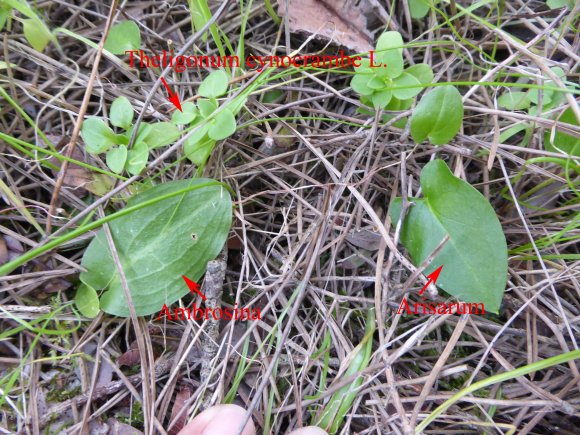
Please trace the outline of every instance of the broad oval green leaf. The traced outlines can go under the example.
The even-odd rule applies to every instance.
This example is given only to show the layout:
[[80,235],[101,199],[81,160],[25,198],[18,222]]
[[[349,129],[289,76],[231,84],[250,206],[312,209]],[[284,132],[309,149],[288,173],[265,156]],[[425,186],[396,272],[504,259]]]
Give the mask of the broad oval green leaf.
[[125,54],[125,51],[135,50],[139,50],[141,43],[141,37],[138,25],[132,21],[124,21],[112,26],[110,30],[104,46],[105,49],[113,54],[118,55]]
[[464,109],[462,99],[460,93],[454,86],[447,85],[438,87],[423,97],[415,109],[412,116],[410,128],[412,137],[415,142],[421,142],[428,138],[433,145],[442,145],[448,143],[458,132],[462,124]]
[[[409,253],[415,265],[421,264],[437,247],[447,234],[450,239],[425,270],[425,274],[429,274],[441,265],[443,266],[437,285],[460,300],[471,303],[483,303],[487,312],[497,313],[504,293],[507,277],[507,244],[501,225],[493,208],[481,193],[469,184],[453,175],[444,161],[438,159],[427,164],[422,170],[420,178],[424,199],[409,199],[413,203],[402,225],[401,241]],[[400,216],[401,202],[399,197],[391,206],[390,214],[395,225]]]
[[396,31],[388,31],[381,34],[376,45],[376,58],[382,63],[387,65],[386,69],[381,66],[385,75],[393,79],[401,75],[404,69],[403,48],[404,43],[400,33]]
[[226,73],[222,70],[217,70],[209,74],[202,82],[199,88],[198,93],[200,95],[207,98],[216,98],[226,93],[228,85],[228,78]]
[[113,126],[119,127],[128,130],[131,126],[132,120],[133,122],[134,112],[133,108],[127,97],[121,96],[114,100],[111,106],[110,111],[110,121]]
[[106,157],[106,161],[107,165],[113,173],[119,174],[123,171],[126,161],[128,152],[127,151],[127,147],[124,145],[120,145],[120,146],[112,148],[107,152]]
[[[159,199],[156,203],[109,222],[109,226],[137,315],[141,316],[159,312],[165,303],[169,306],[190,291],[183,282],[182,274],[196,281],[205,273],[207,262],[217,257],[225,242],[231,225],[232,215],[231,200],[228,191],[214,180],[200,179],[182,180],[161,184],[131,198],[127,206],[134,206],[150,200]],[[130,315],[117,269],[102,229],[91,242],[84,254],[81,265],[87,270],[81,274],[81,281],[98,290],[106,289],[100,300],[100,308],[110,314],[125,317]],[[163,197],[180,191],[184,192],[168,198]]]
[[75,297],[75,303],[81,314],[87,317],[92,318],[96,317],[100,310],[99,299],[96,290],[86,284],[82,283],[77,290]]
[[88,117],[83,123],[81,131],[86,147],[87,152],[94,154],[98,154],[104,152],[114,144],[116,143],[116,136],[112,129],[101,119],[96,117]]

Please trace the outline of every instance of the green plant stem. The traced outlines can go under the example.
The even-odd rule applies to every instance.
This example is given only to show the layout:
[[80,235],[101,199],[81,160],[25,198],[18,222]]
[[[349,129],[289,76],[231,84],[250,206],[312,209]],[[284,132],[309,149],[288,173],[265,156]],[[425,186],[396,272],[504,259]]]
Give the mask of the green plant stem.
[[[67,157],[55,151],[50,151],[5,134],[0,131],[0,139],[4,140],[27,155],[32,158],[37,158],[33,154],[22,148],[22,146],[30,148],[38,152],[54,157],[60,161],[67,161],[71,163],[93,171],[125,181],[127,178],[102,169],[98,167]],[[50,168],[58,171],[59,167],[45,160],[42,164],[43,164]]]
[[272,5],[270,0],[265,0],[265,7],[267,12],[274,22],[275,24],[279,25],[281,24],[281,20],[276,13]]
[[39,135],[47,146],[53,151],[55,152],[57,151],[53,144],[43,132],[38,128],[36,124],[20,106],[10,96],[1,86],[0,89],[0,95],[7,100],[10,105],[30,124]]
[[420,434],[432,422],[450,407],[464,397],[480,389],[534,372],[571,361],[580,358],[580,350],[576,350],[539,361],[513,370],[495,375],[475,383],[457,393],[440,405],[424,420],[416,427],[415,434]]

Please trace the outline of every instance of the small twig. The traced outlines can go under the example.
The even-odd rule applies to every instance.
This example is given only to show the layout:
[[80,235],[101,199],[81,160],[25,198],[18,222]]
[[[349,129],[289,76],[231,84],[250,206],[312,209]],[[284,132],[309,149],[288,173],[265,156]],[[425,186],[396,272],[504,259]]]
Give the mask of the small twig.
[[[202,410],[208,408],[211,404],[213,393],[213,389],[212,381],[214,366],[213,361],[218,352],[219,320],[211,316],[206,323],[205,333],[202,337],[201,343],[202,347],[202,364],[200,375],[201,384],[206,386],[205,396],[201,406]],[[217,308],[221,308],[221,302],[226,269],[227,269],[227,245],[225,245],[217,259],[208,262],[202,290],[202,293],[206,296],[205,307],[213,312]]]

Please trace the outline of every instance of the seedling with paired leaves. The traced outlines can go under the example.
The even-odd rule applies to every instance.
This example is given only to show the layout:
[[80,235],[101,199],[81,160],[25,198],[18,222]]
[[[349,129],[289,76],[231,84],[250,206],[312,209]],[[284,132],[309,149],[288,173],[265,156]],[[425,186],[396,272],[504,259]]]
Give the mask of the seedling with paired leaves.
[[423,63],[414,65],[405,69],[403,55],[403,40],[401,34],[395,31],[387,31],[380,36],[376,44],[374,65],[382,64],[387,66],[372,67],[370,59],[362,59],[359,67],[355,67],[355,74],[351,82],[352,88],[361,95],[361,102],[376,109],[397,110],[402,110],[410,108],[415,98],[423,89],[423,85],[433,82],[433,73],[431,67]]
[[171,121],[178,125],[189,125],[197,130],[186,139],[184,145],[184,153],[189,160],[199,166],[204,165],[214,147],[215,143],[232,135],[236,129],[236,121],[235,116],[241,109],[245,100],[240,100],[235,107],[231,104],[218,110],[217,98],[227,93],[228,85],[228,76],[223,70],[217,70],[205,77],[198,90],[198,95],[205,98],[199,99],[196,104],[192,102],[182,103],[182,112],[175,111]]
[[[372,65],[387,65],[372,68],[370,59],[362,59],[361,66],[355,68],[355,75],[351,82],[352,89],[361,95],[361,102],[376,109],[384,109],[390,111],[401,111],[409,109],[413,104],[415,98],[433,79],[433,71],[429,65],[422,63],[405,68],[403,54],[404,43],[400,33],[395,31],[387,31],[382,34],[377,41],[375,53],[376,59]],[[457,134],[462,124],[464,108],[460,93],[455,87],[449,85],[437,88],[424,96],[414,111],[411,121],[411,133],[415,142],[421,142],[428,138],[432,144],[439,145],[446,144]],[[405,126],[405,120],[399,120],[394,125],[401,128]],[[384,120],[392,119],[392,115],[385,115]]]
[[[548,113],[557,107],[564,101],[564,94],[553,89],[557,85],[551,80],[547,78],[544,85],[547,89],[535,88],[522,91],[506,90],[498,99],[498,105],[508,110],[525,110],[529,115],[547,118],[555,118],[562,122],[577,126],[578,122],[571,108],[565,110],[554,115]],[[544,145],[547,151],[564,153],[575,156],[580,156],[580,140],[561,131],[555,131],[547,130],[544,139]],[[520,123],[511,127],[502,133],[499,139],[502,143],[521,131],[526,132],[521,144],[525,146],[531,136],[533,129],[530,123]],[[565,82],[566,77],[565,73],[560,67],[552,67],[552,72]],[[527,77],[518,78],[518,83],[526,84],[530,81]],[[566,88],[573,92],[577,89],[572,85],[568,84]]]
[[116,133],[105,120],[97,117],[89,117],[82,124],[82,136],[85,142],[87,151],[92,154],[99,154],[106,153],[106,162],[111,171],[120,174],[125,170],[133,175],[139,174],[147,164],[150,150],[168,145],[177,139],[180,133],[174,124],[169,122],[158,122],[153,124],[142,122],[139,127],[134,146],[128,150],[128,145],[134,128],[133,124],[134,112],[132,105],[126,97],[122,96],[114,100],[110,108],[110,124],[121,133]]

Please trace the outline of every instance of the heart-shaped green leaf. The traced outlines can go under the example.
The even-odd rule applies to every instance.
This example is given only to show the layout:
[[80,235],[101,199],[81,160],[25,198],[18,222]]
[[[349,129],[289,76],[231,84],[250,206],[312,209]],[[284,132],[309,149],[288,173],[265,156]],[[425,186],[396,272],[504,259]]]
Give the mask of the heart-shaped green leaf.
[[110,30],[104,46],[105,49],[113,54],[118,55],[125,54],[125,51],[135,50],[139,50],[141,43],[141,37],[139,28],[135,22],[131,21],[125,21],[112,26]]
[[209,129],[208,132],[209,137],[214,140],[221,140],[226,138],[230,136],[235,132],[236,128],[236,121],[234,115],[227,109],[222,109],[215,117],[212,124]]
[[382,63],[387,65],[387,67],[383,69],[385,74],[392,79],[400,76],[404,69],[403,48],[404,43],[400,33],[395,31],[388,31],[381,34],[376,45],[376,55],[378,60]]
[[119,174],[122,172],[125,165],[128,153],[126,145],[119,145],[121,146],[112,148],[107,152],[106,157],[106,161],[107,165],[111,170],[113,172]]
[[207,98],[216,98],[226,93],[228,85],[228,79],[227,75],[224,71],[220,70],[216,70],[209,74],[202,82],[199,88],[198,93],[200,95]]
[[114,100],[111,106],[110,111],[110,121],[113,126],[119,127],[128,130],[130,127],[133,120],[134,115],[134,111],[132,106],[128,98],[124,96],[120,96]]
[[[207,179],[191,179],[161,184],[131,198],[127,206],[135,206],[151,200],[160,199],[157,203],[145,207],[110,222],[109,226],[137,315],[141,316],[159,312],[164,304],[170,305],[190,291],[183,282],[182,274],[196,281],[204,274],[208,262],[217,256],[225,243],[231,224],[232,215],[230,194],[217,182]],[[106,289],[100,300],[100,308],[107,313],[125,317],[130,315],[118,272],[102,229],[91,242],[83,255],[82,266],[87,270],[80,275],[82,282],[98,290]]]
[[83,123],[81,131],[82,132],[82,136],[85,142],[87,152],[94,154],[98,154],[104,152],[114,144],[116,143],[116,136],[112,129],[101,119],[96,117],[88,117]]
[[[437,247],[448,234],[449,240],[427,268],[424,274],[429,274],[442,264],[443,266],[437,285],[452,295],[465,302],[484,303],[485,311],[497,313],[504,293],[507,276],[507,244],[499,221],[493,208],[481,193],[468,183],[455,177],[444,162],[438,159],[427,164],[422,170],[420,178],[424,199],[409,199],[413,203],[402,225],[401,241],[409,253],[415,265],[421,264]],[[395,225],[399,218],[401,207],[401,199],[397,198],[391,206],[390,213]]]
[[431,143],[435,145],[442,145],[448,143],[458,132],[462,124],[464,109],[462,99],[460,93],[454,86],[447,85],[438,87],[423,97],[415,109],[412,116],[410,128],[414,142],[420,143],[428,137]]

